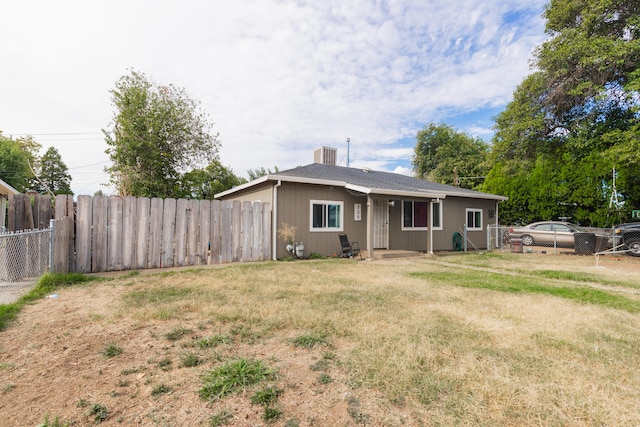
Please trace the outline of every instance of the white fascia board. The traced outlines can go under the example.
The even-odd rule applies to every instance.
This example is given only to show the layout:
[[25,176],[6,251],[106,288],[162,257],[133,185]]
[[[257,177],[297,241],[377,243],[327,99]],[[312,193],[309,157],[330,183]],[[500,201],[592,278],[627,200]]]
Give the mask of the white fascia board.
[[408,197],[421,198],[442,199],[446,198],[447,194],[443,192],[433,191],[412,191],[400,190],[378,189],[369,189],[369,194],[374,194],[391,196]]
[[214,198],[220,198],[234,193],[263,183],[267,181],[275,181],[299,183],[331,186],[340,187],[346,187],[347,184],[343,181],[337,181],[321,179],[309,178],[273,174],[271,175],[266,175],[250,182],[238,186],[220,193],[214,195]]
[[4,181],[0,179],[0,194],[8,195],[11,194],[19,194],[21,193]]
[[283,175],[269,175],[271,179],[277,180],[281,180],[283,182],[288,182],[309,184],[322,185],[341,187],[345,187],[347,186],[346,182],[342,181],[331,180],[311,178],[300,177]]

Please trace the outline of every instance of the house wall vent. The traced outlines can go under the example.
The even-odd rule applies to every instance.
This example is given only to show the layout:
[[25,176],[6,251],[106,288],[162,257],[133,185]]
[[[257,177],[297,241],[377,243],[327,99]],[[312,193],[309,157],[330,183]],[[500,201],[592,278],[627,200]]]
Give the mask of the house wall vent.
[[337,157],[337,148],[325,147],[324,146],[319,148],[314,151],[314,163],[318,163],[327,165],[331,165],[335,166]]

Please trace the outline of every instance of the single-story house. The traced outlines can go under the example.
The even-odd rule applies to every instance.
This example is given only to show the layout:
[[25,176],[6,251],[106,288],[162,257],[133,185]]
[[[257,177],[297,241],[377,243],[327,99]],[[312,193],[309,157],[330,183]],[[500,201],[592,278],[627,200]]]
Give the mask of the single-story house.
[[295,241],[304,243],[304,252],[306,256],[312,252],[328,256],[341,252],[339,233],[346,233],[350,242],[354,241],[372,257],[374,250],[408,250],[426,252],[454,250],[454,232],[463,235],[466,227],[468,241],[478,248],[487,248],[487,225],[498,224],[499,204],[505,197],[432,182],[395,173],[339,166],[335,165],[335,149],[322,147],[314,152],[314,163],[264,176],[216,195],[215,199],[270,202],[272,209],[272,255],[274,260],[287,256],[285,241],[279,237],[279,232],[285,225],[296,227]]

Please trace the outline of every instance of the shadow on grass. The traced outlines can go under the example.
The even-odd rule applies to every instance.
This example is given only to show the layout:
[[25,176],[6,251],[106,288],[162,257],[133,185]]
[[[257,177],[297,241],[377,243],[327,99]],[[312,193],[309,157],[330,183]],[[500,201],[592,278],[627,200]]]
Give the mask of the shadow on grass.
[[481,289],[512,293],[545,294],[589,304],[593,304],[626,311],[632,313],[640,312],[640,301],[628,298],[601,290],[585,286],[560,286],[552,284],[541,284],[539,279],[523,276],[516,276],[504,274],[473,271],[463,272],[419,272],[409,273],[410,276],[453,286]]

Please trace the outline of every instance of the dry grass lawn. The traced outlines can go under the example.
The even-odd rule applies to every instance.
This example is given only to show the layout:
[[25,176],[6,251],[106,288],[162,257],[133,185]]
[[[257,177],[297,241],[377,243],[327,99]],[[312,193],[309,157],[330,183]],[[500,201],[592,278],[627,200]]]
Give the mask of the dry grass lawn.
[[[111,275],[100,280],[58,289],[58,299],[43,299],[24,307],[17,321],[0,333],[0,426],[70,425],[139,426],[455,426],[640,426],[640,259],[621,257],[587,257],[526,254],[473,254],[382,261],[330,260],[233,265],[213,268]],[[259,380],[207,399],[201,396],[207,380],[237,362],[258,362],[272,373]]]

